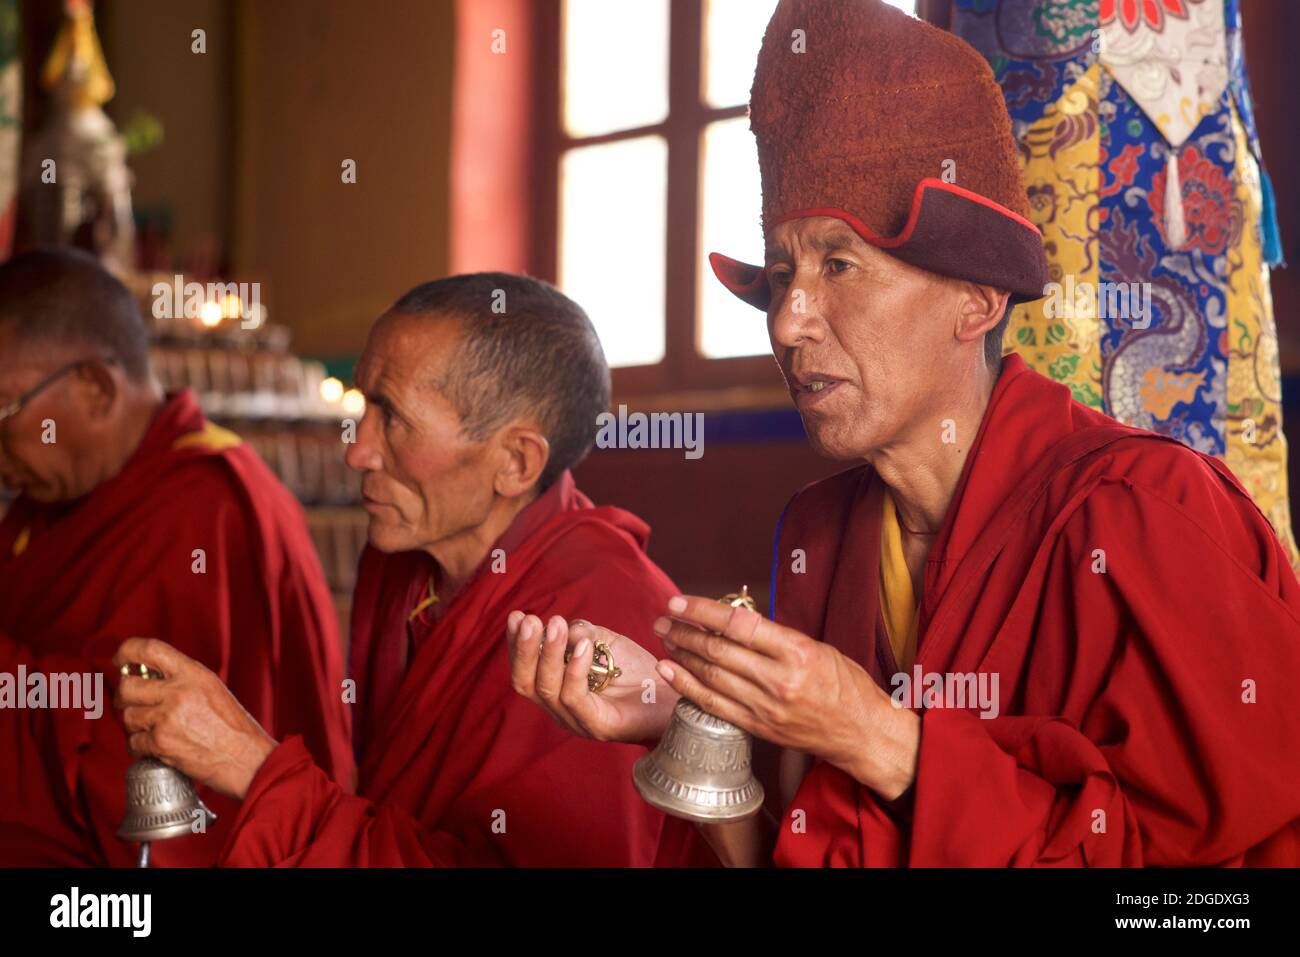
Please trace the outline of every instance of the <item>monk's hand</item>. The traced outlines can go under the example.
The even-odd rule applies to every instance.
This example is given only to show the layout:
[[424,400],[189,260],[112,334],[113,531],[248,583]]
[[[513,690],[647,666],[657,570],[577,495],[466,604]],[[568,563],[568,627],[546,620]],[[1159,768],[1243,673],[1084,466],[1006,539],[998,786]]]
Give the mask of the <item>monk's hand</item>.
[[[603,741],[654,743],[666,728],[678,695],[656,671],[656,658],[631,639],[585,621],[552,616],[544,625],[538,616],[514,610],[507,619],[507,634],[514,691],[544,708],[561,725],[577,735]],[[589,690],[588,679],[595,643],[607,644],[621,675],[613,679],[598,693]],[[571,651],[569,662],[565,663],[565,651]]]
[[836,766],[889,801],[901,796],[913,782],[919,746],[920,720],[912,711],[898,708],[864,669],[829,645],[771,621],[744,607],[733,607],[709,598],[687,596],[670,599],[667,616],[656,620],[654,629],[662,638],[672,660],[659,664],[660,672],[678,692],[711,713],[782,747],[815,755]]
[[143,664],[165,676],[159,680],[131,675],[122,678],[114,699],[128,733],[130,752],[136,756],[151,756],[226,795],[243,799],[257,770],[277,744],[243,708],[216,674],[166,643],[157,639],[131,638],[122,644],[112,660],[119,670],[124,664]]

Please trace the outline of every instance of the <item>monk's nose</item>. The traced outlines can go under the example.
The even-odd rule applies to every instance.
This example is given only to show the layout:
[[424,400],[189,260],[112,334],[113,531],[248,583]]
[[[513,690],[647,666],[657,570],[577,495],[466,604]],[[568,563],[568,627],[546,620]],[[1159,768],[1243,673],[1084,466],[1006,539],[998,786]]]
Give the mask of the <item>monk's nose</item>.
[[373,412],[368,408],[359,425],[358,423],[354,441],[346,445],[345,462],[349,468],[359,472],[378,471],[382,466],[382,458],[373,431]]
[[770,317],[770,334],[773,344],[791,348],[819,338],[820,321],[817,317],[817,297],[809,287],[795,284],[788,289]]

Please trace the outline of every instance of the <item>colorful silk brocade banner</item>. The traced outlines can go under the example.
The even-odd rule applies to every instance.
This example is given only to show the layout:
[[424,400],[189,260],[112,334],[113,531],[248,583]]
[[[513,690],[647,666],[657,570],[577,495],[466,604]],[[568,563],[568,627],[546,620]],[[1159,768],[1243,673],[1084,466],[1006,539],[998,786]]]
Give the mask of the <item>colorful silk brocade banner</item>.
[[1054,286],[1046,298],[1016,308],[1005,344],[1041,373],[1070,387],[1078,400],[1125,423],[1156,431],[1223,459],[1252,494],[1300,568],[1290,522],[1278,347],[1269,286],[1269,268],[1281,259],[1255,125],[1242,48],[1238,0],[952,0],[951,29],[987,57],[1004,92],[1020,150],[1033,221],[1042,229]]

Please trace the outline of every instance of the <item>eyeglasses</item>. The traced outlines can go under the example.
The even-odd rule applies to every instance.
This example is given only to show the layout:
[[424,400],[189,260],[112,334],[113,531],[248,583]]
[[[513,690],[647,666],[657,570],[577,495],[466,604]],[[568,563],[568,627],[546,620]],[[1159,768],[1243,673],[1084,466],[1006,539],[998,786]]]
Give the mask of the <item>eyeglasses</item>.
[[[80,359],[62,366],[45,378],[32,388],[19,396],[14,400],[0,407],[0,424],[19,413],[25,405],[40,392],[64,376],[93,360],[89,359]],[[103,360],[109,362],[113,360]]]

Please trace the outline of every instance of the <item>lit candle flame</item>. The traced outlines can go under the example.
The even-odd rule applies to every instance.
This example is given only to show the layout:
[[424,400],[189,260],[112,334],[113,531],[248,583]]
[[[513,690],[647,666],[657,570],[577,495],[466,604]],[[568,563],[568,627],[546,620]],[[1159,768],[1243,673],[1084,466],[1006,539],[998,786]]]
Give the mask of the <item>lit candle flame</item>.
[[332,404],[336,404],[340,402],[344,395],[344,387],[342,382],[338,378],[330,377],[323,380],[320,385],[320,394],[322,399],[326,402]]
[[214,328],[222,322],[223,318],[223,310],[222,305],[214,301],[204,302],[200,310],[199,318],[202,325],[208,328]]
[[342,407],[345,412],[351,415],[359,415],[364,413],[365,407],[365,401],[364,396],[361,391],[355,388],[350,388],[342,395]]

